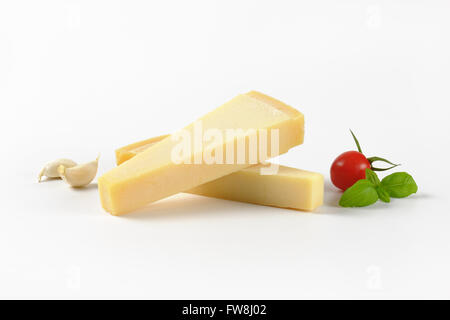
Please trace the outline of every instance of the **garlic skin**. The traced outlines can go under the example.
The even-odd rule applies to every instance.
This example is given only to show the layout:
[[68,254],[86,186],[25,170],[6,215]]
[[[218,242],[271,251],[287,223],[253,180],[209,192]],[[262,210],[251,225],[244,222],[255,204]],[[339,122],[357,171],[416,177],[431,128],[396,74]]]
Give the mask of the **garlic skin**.
[[92,182],[97,173],[99,156],[97,159],[93,161],[87,163],[81,164],[71,167],[66,167],[63,165],[58,166],[57,171],[60,177],[67,183],[71,186],[76,188],[85,186]]
[[77,166],[77,163],[69,159],[67,159],[61,158],[54,161],[52,161],[46,164],[39,174],[38,178],[38,182],[42,182],[42,177],[53,178],[60,178],[60,176],[58,172],[58,167],[60,166],[64,166],[65,168],[69,168]]

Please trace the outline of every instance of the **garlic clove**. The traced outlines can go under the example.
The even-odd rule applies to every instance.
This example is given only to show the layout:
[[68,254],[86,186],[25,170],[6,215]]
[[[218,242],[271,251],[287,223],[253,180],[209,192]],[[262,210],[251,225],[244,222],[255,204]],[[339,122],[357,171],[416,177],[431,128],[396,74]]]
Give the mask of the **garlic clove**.
[[38,178],[38,182],[42,182],[42,177],[53,178],[60,178],[60,176],[58,172],[58,168],[59,166],[63,166],[67,168],[69,168],[73,167],[77,165],[77,163],[69,159],[67,159],[62,158],[54,161],[52,161],[46,164],[39,174]]
[[82,187],[87,185],[92,182],[97,173],[99,156],[97,159],[93,161],[86,163],[77,165],[69,168],[62,165],[60,165],[57,169],[59,176],[72,187]]

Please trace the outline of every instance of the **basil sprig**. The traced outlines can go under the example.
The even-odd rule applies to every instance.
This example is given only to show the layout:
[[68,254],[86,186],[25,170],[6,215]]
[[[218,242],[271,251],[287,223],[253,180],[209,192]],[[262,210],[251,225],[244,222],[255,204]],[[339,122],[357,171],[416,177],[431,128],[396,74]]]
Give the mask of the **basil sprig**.
[[380,181],[378,177],[374,171],[370,169],[366,169],[366,179],[362,179],[358,181],[344,192],[340,200],[339,205],[343,207],[362,207],[370,205],[374,203],[378,200],[385,202],[390,202],[390,198],[403,198],[417,192],[418,188],[412,176],[405,172],[397,172],[387,176]]

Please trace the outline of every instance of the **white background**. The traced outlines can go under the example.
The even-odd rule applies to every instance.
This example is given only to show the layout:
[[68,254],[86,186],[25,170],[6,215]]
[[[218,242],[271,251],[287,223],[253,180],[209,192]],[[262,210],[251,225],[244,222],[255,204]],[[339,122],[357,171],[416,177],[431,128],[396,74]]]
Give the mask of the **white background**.
[[[202,1],[0,1],[0,127],[1,147],[0,298],[440,298],[450,298],[450,215],[448,195],[450,48],[449,1]],[[82,190],[72,190],[59,180],[37,184],[37,174],[47,161],[66,156],[79,162],[90,161],[101,153],[99,175],[114,167],[114,149],[123,145],[178,129],[238,94],[257,89],[302,110],[306,120],[305,143],[279,158],[280,163],[323,173],[326,179],[325,204],[313,214],[179,194],[125,217],[112,217],[100,207],[96,184]],[[382,156],[403,164],[401,169],[414,175],[420,191],[412,197],[360,209],[346,209],[336,206],[340,195],[329,182],[330,163],[341,152],[355,148],[348,129],[354,129],[367,156]]]

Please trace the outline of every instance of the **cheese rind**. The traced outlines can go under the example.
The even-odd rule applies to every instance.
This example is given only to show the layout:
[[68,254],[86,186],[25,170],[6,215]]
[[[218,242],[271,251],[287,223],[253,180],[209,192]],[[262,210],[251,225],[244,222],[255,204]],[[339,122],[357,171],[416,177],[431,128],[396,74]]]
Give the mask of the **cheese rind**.
[[[240,136],[195,150],[195,148],[183,156],[182,163],[178,164],[172,161],[172,152],[179,142],[169,137],[165,138],[126,162],[103,175],[98,179],[100,199],[104,209],[114,215],[125,214],[158,200],[183,191],[188,190],[253,165],[246,154],[245,163],[222,164],[192,163],[198,155],[213,148],[221,148],[225,150],[226,145],[231,142],[236,146],[239,139],[244,140],[249,147],[250,133],[246,132]],[[252,92],[238,96],[200,119],[204,130],[212,129],[224,132],[230,129],[244,129],[269,130],[278,129],[279,137],[279,154],[283,154],[293,147],[303,142],[304,126],[304,119],[302,114],[293,108],[275,99],[257,92]],[[195,136],[195,122],[182,129],[192,137]],[[257,155],[261,145],[257,145]]]
[[[204,196],[263,205],[307,211],[312,211],[323,204],[324,184],[324,179],[322,175],[318,173],[297,169],[285,166],[280,166],[277,174],[271,175],[260,175],[261,165],[256,165],[217,179],[184,192]],[[168,136],[166,135],[137,142],[116,150],[116,161],[118,165],[132,158],[155,143]]]

